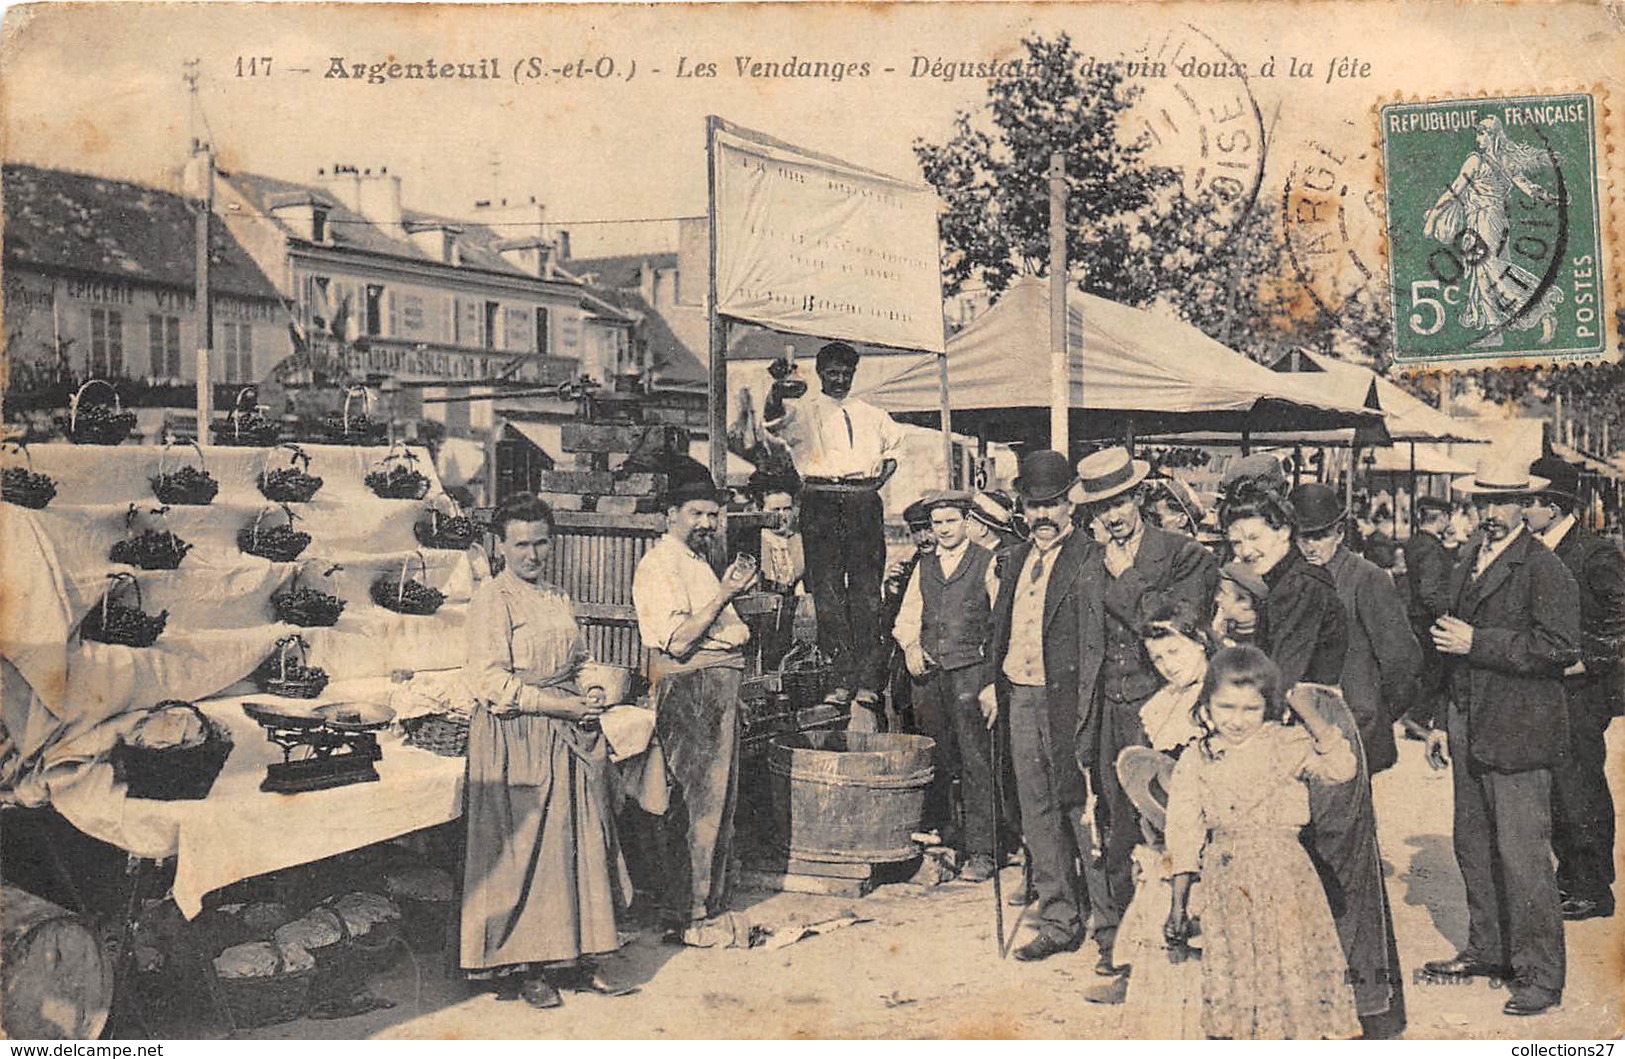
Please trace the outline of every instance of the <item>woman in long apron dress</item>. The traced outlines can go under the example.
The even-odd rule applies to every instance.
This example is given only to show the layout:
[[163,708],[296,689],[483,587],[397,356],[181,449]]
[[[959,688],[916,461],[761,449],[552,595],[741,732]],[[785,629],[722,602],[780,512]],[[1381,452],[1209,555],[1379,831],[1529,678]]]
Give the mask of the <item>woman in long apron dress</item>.
[[611,981],[590,956],[617,950],[616,911],[625,907],[631,890],[615,832],[607,744],[596,720],[604,707],[578,694],[573,680],[588,655],[568,596],[542,579],[553,530],[552,509],[532,494],[518,494],[498,507],[492,525],[506,569],[475,591],[467,623],[467,677],[478,700],[470,720],[465,808],[468,830],[461,932],[461,965],[472,979],[495,979],[499,999],[523,999],[537,1008],[559,1006],[558,985],[617,995],[634,990]]

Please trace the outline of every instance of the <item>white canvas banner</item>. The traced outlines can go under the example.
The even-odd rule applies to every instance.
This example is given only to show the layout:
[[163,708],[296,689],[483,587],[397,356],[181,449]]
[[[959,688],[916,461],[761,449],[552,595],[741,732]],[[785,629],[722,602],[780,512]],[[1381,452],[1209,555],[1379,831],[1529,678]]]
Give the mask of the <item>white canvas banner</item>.
[[721,125],[714,130],[718,311],[723,315],[784,331],[936,352],[944,349],[936,193],[927,185],[910,183],[761,138],[733,126]]

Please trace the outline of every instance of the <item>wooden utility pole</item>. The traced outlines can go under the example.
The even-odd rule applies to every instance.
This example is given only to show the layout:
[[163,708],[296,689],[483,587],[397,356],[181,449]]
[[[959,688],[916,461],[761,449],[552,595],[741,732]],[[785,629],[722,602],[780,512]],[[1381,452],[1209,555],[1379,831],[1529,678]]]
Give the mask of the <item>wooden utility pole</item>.
[[1070,370],[1067,329],[1068,322],[1067,303],[1068,273],[1066,239],[1066,172],[1064,154],[1056,151],[1051,153],[1048,171],[1050,252],[1049,257],[1050,292],[1050,336],[1052,349],[1050,447],[1069,457]]
[[[193,195],[196,214],[196,254],[195,301],[199,335],[196,351],[196,439],[200,445],[208,440],[212,411],[212,384],[210,372],[213,338],[212,299],[210,295],[210,228],[212,215],[214,174],[212,145],[198,137],[198,122],[194,121],[189,169],[194,187],[187,188]],[[198,62],[193,60],[186,63],[187,71],[184,77],[192,102],[194,120],[198,105]]]
[[709,247],[708,292],[709,378],[708,387],[709,471],[719,487],[726,488],[727,478],[727,322],[718,312],[717,264],[718,260],[718,228],[716,214],[717,184],[717,168],[714,140],[721,123],[720,117],[712,115],[707,117],[708,221]]

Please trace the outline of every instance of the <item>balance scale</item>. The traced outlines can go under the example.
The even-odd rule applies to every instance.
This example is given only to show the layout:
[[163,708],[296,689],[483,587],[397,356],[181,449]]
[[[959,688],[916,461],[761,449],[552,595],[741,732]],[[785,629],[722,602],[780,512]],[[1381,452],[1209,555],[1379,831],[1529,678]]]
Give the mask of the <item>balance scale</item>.
[[269,741],[281,748],[283,761],[269,764],[260,790],[275,793],[300,793],[380,780],[373,763],[382,759],[382,751],[374,731],[389,725],[394,713],[381,705],[355,703],[335,703],[313,708],[256,702],[243,703],[245,712],[265,729]]

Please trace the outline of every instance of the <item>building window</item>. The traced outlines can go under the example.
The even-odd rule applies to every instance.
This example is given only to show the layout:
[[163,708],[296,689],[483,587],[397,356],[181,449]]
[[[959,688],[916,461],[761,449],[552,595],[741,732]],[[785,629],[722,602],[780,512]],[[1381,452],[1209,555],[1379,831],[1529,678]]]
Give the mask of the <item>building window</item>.
[[90,314],[90,351],[88,368],[92,376],[121,377],[125,370],[122,340],[122,312],[113,310],[91,309]]
[[312,210],[312,241],[320,243],[327,241],[327,232],[328,210],[319,207]]
[[252,329],[250,324],[228,322],[223,324],[223,343],[226,382],[255,382],[252,353]]
[[500,306],[498,302],[488,301],[484,303],[484,345],[486,349],[494,350],[499,348],[498,341],[498,331],[500,319]]
[[178,317],[153,314],[148,317],[149,333],[150,375],[156,379],[179,379],[181,374],[180,321]]
[[543,306],[535,309],[535,352],[543,357],[549,355],[550,345],[549,310]]
[[380,285],[367,285],[366,290],[365,319],[365,333],[370,336],[378,336],[382,334],[382,328],[381,319],[384,288]]

